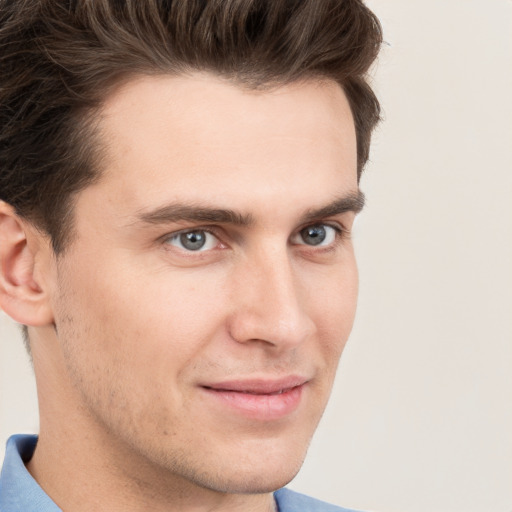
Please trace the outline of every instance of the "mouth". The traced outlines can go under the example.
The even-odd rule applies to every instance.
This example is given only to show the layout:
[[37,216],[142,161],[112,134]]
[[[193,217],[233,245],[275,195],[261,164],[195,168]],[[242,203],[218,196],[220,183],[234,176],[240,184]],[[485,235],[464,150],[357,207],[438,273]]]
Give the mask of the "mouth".
[[308,382],[306,378],[295,376],[290,376],[280,379],[257,379],[225,381],[201,386],[202,390],[215,406],[232,413],[247,416],[251,418],[265,421],[276,420],[290,415],[300,406],[305,388]]

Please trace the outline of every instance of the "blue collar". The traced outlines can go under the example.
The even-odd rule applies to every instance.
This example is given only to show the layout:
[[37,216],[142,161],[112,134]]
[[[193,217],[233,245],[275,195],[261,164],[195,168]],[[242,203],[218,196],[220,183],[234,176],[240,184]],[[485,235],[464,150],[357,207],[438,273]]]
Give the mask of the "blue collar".
[[46,494],[32,477],[25,467],[24,462],[29,461],[33,454],[37,441],[37,436],[31,435],[14,435],[8,439],[2,471],[0,475],[0,512],[7,512],[61,512],[61,510]]

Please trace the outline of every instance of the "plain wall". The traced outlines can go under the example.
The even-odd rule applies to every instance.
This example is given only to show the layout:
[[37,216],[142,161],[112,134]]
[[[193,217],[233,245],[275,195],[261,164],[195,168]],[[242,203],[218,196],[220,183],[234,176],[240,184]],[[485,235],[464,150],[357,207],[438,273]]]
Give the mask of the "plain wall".
[[[290,487],[348,507],[381,512],[512,512],[512,2],[508,0],[388,0],[367,2],[381,18],[387,43],[375,72],[375,85],[382,102],[385,119],[375,135],[371,161],[361,182],[368,206],[358,220],[354,235],[360,266],[360,302],[355,328],[343,356],[332,399],[313,442],[305,466]],[[32,374],[16,327],[0,312],[0,444],[13,432],[37,432],[36,398]]]

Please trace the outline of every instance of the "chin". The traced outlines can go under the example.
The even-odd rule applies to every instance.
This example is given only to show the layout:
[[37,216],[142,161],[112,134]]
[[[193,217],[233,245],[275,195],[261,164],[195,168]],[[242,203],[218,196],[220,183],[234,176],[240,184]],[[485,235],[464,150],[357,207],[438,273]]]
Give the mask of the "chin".
[[288,484],[297,474],[302,466],[305,456],[305,452],[291,454],[278,450],[270,454],[264,450],[256,456],[249,457],[245,456],[229,465],[219,472],[211,475],[207,487],[216,491],[233,494],[255,494],[272,492]]
[[253,470],[234,475],[230,478],[226,475],[221,479],[214,478],[204,486],[218,492],[232,494],[260,494],[273,492],[287,485],[297,474],[302,464],[300,464],[292,469],[288,468],[278,468],[274,469],[268,468],[257,472]]
[[160,469],[167,469],[170,476],[179,475],[194,486],[219,493],[236,494],[259,494],[272,492],[288,484],[296,475],[300,469],[304,460],[306,452],[306,447],[297,443],[291,446],[282,440],[278,444],[270,443],[274,446],[260,446],[256,451],[254,445],[250,447],[245,443],[237,444],[236,449],[232,445],[230,450],[214,450],[202,452],[203,458],[170,457],[160,461]]

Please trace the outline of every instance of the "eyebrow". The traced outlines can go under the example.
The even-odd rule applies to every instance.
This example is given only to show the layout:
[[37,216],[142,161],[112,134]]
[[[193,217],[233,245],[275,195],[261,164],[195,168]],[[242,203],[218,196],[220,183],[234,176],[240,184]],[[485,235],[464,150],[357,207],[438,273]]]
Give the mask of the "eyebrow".
[[[143,212],[138,215],[136,219],[136,223],[152,224],[163,224],[181,221],[196,222],[203,222],[219,224],[229,224],[239,226],[248,226],[254,223],[254,217],[250,214],[245,214],[229,209],[211,207],[195,204],[190,204],[172,203],[147,212]],[[310,209],[303,215],[301,222],[303,223],[321,218],[338,215],[348,212],[360,213],[364,205],[364,194],[358,190],[358,191],[334,200],[326,206],[316,209]]]
[[239,226],[246,226],[253,223],[253,217],[249,214],[245,215],[229,209],[215,208],[190,204],[180,204],[176,203],[163,206],[151,211],[142,213],[137,218],[138,222],[150,224],[159,224],[183,221],[232,224]]
[[365,204],[365,197],[362,191],[358,190],[357,191],[337,199],[325,206],[317,209],[311,209],[306,212],[302,219],[303,223],[327,217],[344,214],[344,213],[351,212],[357,214],[361,212]]

